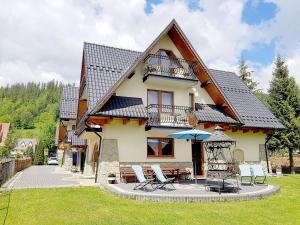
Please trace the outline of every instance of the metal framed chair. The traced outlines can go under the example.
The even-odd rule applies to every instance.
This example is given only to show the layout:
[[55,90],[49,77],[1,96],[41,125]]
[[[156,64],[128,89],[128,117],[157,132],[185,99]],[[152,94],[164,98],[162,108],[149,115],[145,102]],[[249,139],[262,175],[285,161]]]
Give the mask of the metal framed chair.
[[261,178],[263,179],[262,183],[264,184],[266,180],[267,177],[263,170],[263,169],[262,165],[258,164],[254,165],[251,165],[251,167],[253,174],[254,183],[257,184],[257,178]]
[[152,189],[154,189],[153,187],[153,183],[154,179],[147,179],[144,174],[143,171],[142,167],[139,165],[132,165],[132,168],[136,176],[136,181],[139,181],[137,182],[136,183],[136,184],[134,188],[134,190],[140,189],[144,189],[147,185],[151,185]]
[[151,165],[151,167],[154,172],[156,176],[156,181],[157,179],[158,184],[156,188],[157,189],[161,189],[165,187],[167,185],[171,185],[174,190],[176,189],[172,183],[175,181],[175,177],[173,178],[166,178],[168,177],[164,175],[160,167],[161,166],[157,164],[155,165]]
[[251,172],[251,166],[246,164],[241,164],[240,166],[239,164],[240,176],[241,183],[243,183],[243,178],[250,178],[250,183],[252,186],[253,182],[253,176]]

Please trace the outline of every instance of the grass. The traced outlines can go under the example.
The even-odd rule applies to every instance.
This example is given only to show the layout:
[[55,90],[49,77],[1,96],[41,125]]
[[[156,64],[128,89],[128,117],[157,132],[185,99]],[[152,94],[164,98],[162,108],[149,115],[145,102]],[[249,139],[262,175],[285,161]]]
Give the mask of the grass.
[[[279,179],[275,178],[270,179],[269,182],[281,185],[281,191],[275,195],[262,200],[233,202],[189,203],[164,203],[136,201],[124,199],[114,196],[106,191],[98,188],[89,187],[73,188],[41,189],[16,190],[12,193],[11,202],[6,225],[31,225],[66,224],[75,225],[79,224],[90,225],[103,224],[107,225],[114,224],[127,224],[134,225],[153,224],[158,225],[175,224],[173,225],[187,224],[191,225],[195,224],[242,225],[250,224],[269,225],[300,224],[300,175],[289,175]],[[0,211],[1,216],[5,213]],[[4,200],[0,198],[0,202]]]
[[17,137],[24,138],[36,138],[38,135],[40,131],[38,130],[40,129],[15,129],[15,133]]

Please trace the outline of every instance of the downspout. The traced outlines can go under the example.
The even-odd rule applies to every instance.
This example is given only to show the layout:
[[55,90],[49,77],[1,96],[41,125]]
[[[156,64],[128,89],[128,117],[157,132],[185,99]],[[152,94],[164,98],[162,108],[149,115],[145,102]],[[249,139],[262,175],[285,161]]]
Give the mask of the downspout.
[[[95,183],[97,183],[98,173],[99,164],[100,158],[100,153],[102,142],[102,136],[97,133],[98,132],[93,131],[93,133],[99,137],[98,153],[98,157],[96,167],[95,179]],[[87,123],[87,121],[85,121],[85,125],[90,128],[91,128]]]
[[265,152],[266,156],[267,168],[268,173],[270,173],[269,165],[269,161],[268,154],[267,144],[270,140],[272,136],[271,135],[267,135],[265,142]]
[[96,169],[95,179],[95,183],[97,183],[98,173],[99,164],[100,158],[100,153],[102,142],[102,136],[100,135],[96,132],[94,132],[99,138],[98,154]]

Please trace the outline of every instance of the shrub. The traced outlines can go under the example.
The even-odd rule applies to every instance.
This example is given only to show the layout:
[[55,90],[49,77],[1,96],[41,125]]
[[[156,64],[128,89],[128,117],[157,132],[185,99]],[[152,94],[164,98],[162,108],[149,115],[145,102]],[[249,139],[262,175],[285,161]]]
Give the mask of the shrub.
[[34,164],[37,165],[43,165],[44,163],[44,149],[43,147],[39,145],[36,150],[34,158]]
[[34,157],[33,150],[34,149],[30,146],[28,147],[27,148],[24,153],[24,156],[32,158]]

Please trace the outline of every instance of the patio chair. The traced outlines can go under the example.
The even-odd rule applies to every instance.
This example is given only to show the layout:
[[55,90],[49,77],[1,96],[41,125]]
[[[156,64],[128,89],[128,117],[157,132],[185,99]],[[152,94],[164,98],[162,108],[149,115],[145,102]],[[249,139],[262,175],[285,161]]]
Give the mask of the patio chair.
[[154,179],[147,179],[144,174],[143,171],[142,167],[139,165],[132,165],[132,168],[136,176],[136,183],[134,189],[135,190],[140,189],[144,189],[147,185],[151,185],[152,189],[154,189],[152,185],[153,185],[153,183]]
[[176,189],[172,183],[174,182],[175,178],[176,177],[171,178],[167,178],[163,173],[159,165],[157,164],[155,165],[151,165],[151,167],[154,172],[156,176],[156,181],[157,179],[158,184],[156,188],[157,189],[161,189],[165,187],[167,185],[171,185],[174,190]]
[[243,183],[243,178],[250,178],[250,184],[254,183],[253,182],[253,177],[251,172],[251,168],[250,165],[245,164],[241,164],[240,166],[239,164],[240,175],[241,183]]
[[253,171],[254,183],[257,183],[256,179],[258,178],[262,178],[263,180],[262,184],[263,183],[264,184],[266,180],[267,177],[263,170],[263,169],[262,165],[258,164],[254,164],[256,165],[251,165],[252,171]]

